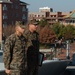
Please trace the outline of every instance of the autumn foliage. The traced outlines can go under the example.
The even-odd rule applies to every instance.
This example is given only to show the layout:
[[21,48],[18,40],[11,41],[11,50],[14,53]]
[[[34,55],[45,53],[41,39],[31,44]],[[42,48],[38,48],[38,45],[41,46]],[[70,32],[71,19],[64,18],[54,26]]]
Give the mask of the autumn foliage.
[[15,29],[15,26],[13,25],[7,25],[7,26],[3,28],[3,32],[6,37],[7,37],[13,33],[14,33]]
[[55,42],[56,36],[54,32],[49,26],[46,26],[43,28],[42,29],[39,34],[40,34],[40,43],[44,44],[48,44],[53,43]]
[[[54,32],[49,26],[41,27],[39,25],[38,29],[40,41],[41,44],[47,44],[54,43],[56,38],[56,36]],[[15,26],[13,25],[9,25],[3,28],[3,32],[5,35],[7,37],[13,33],[14,33],[15,29]],[[29,28],[24,29],[27,30]]]

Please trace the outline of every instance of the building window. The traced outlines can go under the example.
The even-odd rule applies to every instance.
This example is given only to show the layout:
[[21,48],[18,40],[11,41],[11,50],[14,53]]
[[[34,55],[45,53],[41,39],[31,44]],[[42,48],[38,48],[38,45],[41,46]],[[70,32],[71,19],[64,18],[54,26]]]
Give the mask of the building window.
[[11,8],[13,8],[13,4],[12,3]]
[[7,19],[8,18],[6,13],[3,14],[3,19]]
[[3,24],[3,28],[7,26],[7,22],[4,22]]
[[35,16],[36,18],[36,15]]
[[22,19],[26,19],[25,13],[24,15],[23,13]]
[[7,7],[5,3],[3,6],[3,10],[7,10]]
[[56,17],[56,15],[53,16]]
[[44,17],[44,15],[41,16]]
[[18,17],[18,13],[17,14],[16,12],[15,17]]
[[25,5],[24,7],[23,5],[22,11],[26,11]]
[[12,25],[14,25],[14,22],[12,20]]
[[40,15],[37,16],[40,17]]
[[73,20],[73,23],[75,23],[75,20]]
[[53,17],[53,15],[50,16]]
[[15,8],[18,9],[18,5],[16,4]]

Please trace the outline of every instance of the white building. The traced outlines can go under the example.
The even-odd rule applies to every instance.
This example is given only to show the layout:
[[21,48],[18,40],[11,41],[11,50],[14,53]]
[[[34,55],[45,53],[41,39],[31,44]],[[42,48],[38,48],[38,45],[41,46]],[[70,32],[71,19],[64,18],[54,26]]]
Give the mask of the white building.
[[39,8],[39,12],[53,12],[53,9],[48,7],[41,7],[43,8]]

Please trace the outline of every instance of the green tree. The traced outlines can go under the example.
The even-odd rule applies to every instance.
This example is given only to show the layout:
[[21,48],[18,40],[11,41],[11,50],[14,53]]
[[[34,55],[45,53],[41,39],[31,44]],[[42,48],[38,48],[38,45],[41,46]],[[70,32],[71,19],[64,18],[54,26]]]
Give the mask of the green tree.
[[69,25],[65,26],[59,23],[57,23],[52,26],[54,27],[52,27],[57,36],[58,39],[64,37],[66,39],[73,39],[75,36],[75,27],[73,25]]
[[52,27],[57,36],[58,40],[59,39],[63,37],[63,32],[64,34],[63,30],[65,26],[59,23],[57,23],[52,26],[54,27]]
[[46,27],[44,26],[48,25],[48,23],[46,19],[44,17],[40,22],[39,20],[39,25],[42,27]]
[[68,25],[64,27],[66,28],[63,29],[63,35],[65,38],[66,39],[73,39],[75,35],[75,27],[72,25]]

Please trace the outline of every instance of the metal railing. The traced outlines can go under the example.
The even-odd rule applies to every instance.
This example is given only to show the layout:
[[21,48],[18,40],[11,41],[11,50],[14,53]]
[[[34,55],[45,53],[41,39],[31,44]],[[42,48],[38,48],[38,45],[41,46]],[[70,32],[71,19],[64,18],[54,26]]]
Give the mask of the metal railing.
[[1,42],[0,43],[0,50],[4,50],[4,41],[3,41]]

